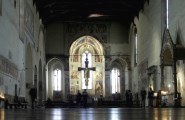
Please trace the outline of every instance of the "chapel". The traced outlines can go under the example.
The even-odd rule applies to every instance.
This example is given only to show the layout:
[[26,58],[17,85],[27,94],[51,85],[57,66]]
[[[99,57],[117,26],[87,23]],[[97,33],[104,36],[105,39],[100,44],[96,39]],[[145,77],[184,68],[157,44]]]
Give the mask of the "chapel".
[[118,102],[126,100],[126,91],[131,91],[133,98],[133,104],[140,100],[140,94],[142,89],[148,91],[152,89],[156,98],[160,91],[161,101],[167,100],[169,106],[185,106],[185,22],[185,12],[184,8],[185,4],[185,0],[88,0],[15,0],[0,0],[0,108],[3,108],[7,99],[11,104],[16,97],[27,102],[29,107],[31,105],[30,90],[34,88],[36,91],[36,106],[44,106],[45,102],[49,99],[57,103],[60,102],[66,103],[71,99],[75,101],[76,94],[80,91],[81,94],[85,89],[88,94],[89,104],[91,101],[97,101],[101,98],[105,101],[112,101],[117,100]]

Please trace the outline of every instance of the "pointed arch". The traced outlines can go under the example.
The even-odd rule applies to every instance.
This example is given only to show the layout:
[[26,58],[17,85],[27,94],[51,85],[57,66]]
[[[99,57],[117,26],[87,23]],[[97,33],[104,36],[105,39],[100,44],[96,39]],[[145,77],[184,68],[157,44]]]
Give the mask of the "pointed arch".
[[[69,58],[69,62],[70,68],[69,66],[70,76],[70,92],[73,94],[75,94],[77,90],[81,90],[85,88],[83,86],[82,88],[84,82],[83,81],[83,71],[78,71],[78,67],[82,67],[83,68],[84,57],[82,57],[85,52],[88,51],[88,52],[92,57],[89,58],[89,57],[86,59],[91,59],[92,64],[91,68],[92,67],[96,66],[96,70],[97,71],[93,72],[90,71],[90,76],[91,74],[92,72],[92,84],[89,82],[92,86],[92,88],[90,87],[88,87],[89,91],[90,94],[94,95],[97,93],[95,89],[95,86],[101,84],[102,87],[100,91],[103,91],[102,95],[103,93],[105,96],[105,90],[103,92],[105,82],[105,66],[104,49],[102,45],[98,40],[93,37],[88,35],[84,35],[73,42],[69,50],[70,57]],[[72,77],[75,76],[77,77]],[[101,78],[98,77],[100,76]],[[88,79],[90,79],[89,77]],[[87,85],[89,86],[89,84]],[[100,84],[97,84],[98,83]]]
[[104,52],[102,44],[96,39],[95,38],[91,36],[86,35],[84,36],[83,36],[79,38],[74,42],[72,44],[70,48],[70,55],[75,55],[73,54],[78,53],[78,50],[83,47],[86,47],[90,49],[94,49],[95,50],[95,54],[102,55],[104,55]]
[[[46,76],[47,74],[46,79],[46,97],[54,100],[66,100],[66,98],[67,92],[66,94],[65,90],[67,83],[65,80],[64,68],[64,64],[63,61],[59,60],[61,59],[55,58],[53,58],[49,60],[46,66],[46,72],[47,70]],[[61,78],[58,80],[60,80],[60,84],[61,88],[60,97],[59,99],[55,99],[54,93],[55,89],[54,90],[55,84],[54,85],[55,80],[54,82],[55,78],[55,74],[54,73],[56,69],[61,71]]]
[[138,63],[138,32],[137,27],[135,23],[132,23],[130,26],[129,39],[131,46],[132,50],[131,48],[131,52],[132,56],[131,56],[133,59],[134,66],[136,66]]
[[173,61],[174,55],[173,57],[174,52],[173,49],[174,51],[173,47],[174,49],[174,44],[172,40],[168,29],[166,29],[163,36],[162,48],[161,53],[161,63],[164,67],[165,66],[173,65]]
[[[121,95],[124,94],[124,93],[127,88],[127,91],[130,87],[131,81],[129,81],[129,77],[128,64],[125,58],[122,58],[116,57],[109,63],[111,64],[110,67],[111,74],[110,85],[111,90],[110,91],[111,95],[113,93],[112,88],[115,86],[112,86],[113,82],[120,82],[118,83],[113,84],[116,85],[116,84],[120,86],[117,86],[117,90],[118,88],[117,93],[118,91]],[[120,73],[118,74],[116,75],[118,76],[114,76],[112,72],[114,71],[115,73],[115,69],[117,73]],[[114,79],[116,80],[118,81],[114,81]]]
[[44,29],[43,25],[40,25],[38,37],[38,44],[37,42],[38,45],[37,52],[42,52],[40,51],[44,52],[45,48],[44,44],[45,45],[44,33]]

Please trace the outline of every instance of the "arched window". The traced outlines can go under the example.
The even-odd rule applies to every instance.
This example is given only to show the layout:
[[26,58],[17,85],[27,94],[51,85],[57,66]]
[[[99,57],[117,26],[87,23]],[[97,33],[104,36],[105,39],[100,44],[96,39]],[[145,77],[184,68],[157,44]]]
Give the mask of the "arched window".
[[57,91],[61,91],[61,70],[57,69],[55,69],[54,72],[54,77],[53,84],[54,82],[53,89],[53,90]]
[[[91,67],[92,67],[92,54],[88,51],[84,51],[86,52],[82,53],[82,68],[85,68],[86,55],[87,53],[87,58],[89,62],[88,63],[88,68]],[[92,89],[92,73],[90,70],[89,73],[88,84],[87,88],[85,84],[84,71],[82,71],[82,89]]]
[[167,0],[166,1],[166,27],[169,28],[169,9],[168,6],[169,8],[168,4],[169,6],[169,1]]
[[115,92],[120,93],[120,70],[117,68],[113,68],[111,71],[111,85],[112,91],[111,89],[112,93],[112,94],[117,93]]
[[134,32],[135,38],[134,51],[134,61],[135,65],[137,65],[138,59],[138,41],[137,28],[135,28]]
[[163,0],[161,1],[162,3],[162,25],[164,28],[162,29],[167,28],[168,30],[169,26],[169,0]]

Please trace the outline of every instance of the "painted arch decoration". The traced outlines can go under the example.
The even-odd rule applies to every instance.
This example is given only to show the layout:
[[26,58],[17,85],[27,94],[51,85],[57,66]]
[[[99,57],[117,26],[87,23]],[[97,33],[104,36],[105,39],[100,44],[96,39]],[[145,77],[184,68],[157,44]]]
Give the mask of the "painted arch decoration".
[[[88,88],[88,90],[89,94],[93,95],[100,94],[98,93],[105,94],[103,93],[104,85],[105,67],[104,52],[104,50],[102,45],[98,40],[91,36],[87,35],[83,36],[74,41],[71,46],[69,51],[70,55],[69,60],[69,70],[70,88],[70,93],[75,95],[78,90],[82,91],[83,89],[83,81],[82,83],[83,76],[82,71],[78,71],[78,67],[82,67],[83,63],[83,55],[87,50],[91,55],[91,66],[88,67],[95,67],[97,71],[93,71],[92,74],[92,88]],[[98,85],[102,87],[98,87],[99,91],[101,91],[102,92],[97,92],[96,87],[97,89],[97,84]]]

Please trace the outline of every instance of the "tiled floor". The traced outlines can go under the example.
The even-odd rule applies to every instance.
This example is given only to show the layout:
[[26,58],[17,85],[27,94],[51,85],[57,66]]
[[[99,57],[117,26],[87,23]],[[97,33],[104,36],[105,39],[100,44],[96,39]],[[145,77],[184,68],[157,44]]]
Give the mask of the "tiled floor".
[[85,108],[49,108],[47,109],[44,108],[40,109],[33,109],[35,110],[29,109],[0,109],[0,120],[185,120],[185,108],[144,108],[146,109],[140,108]]

